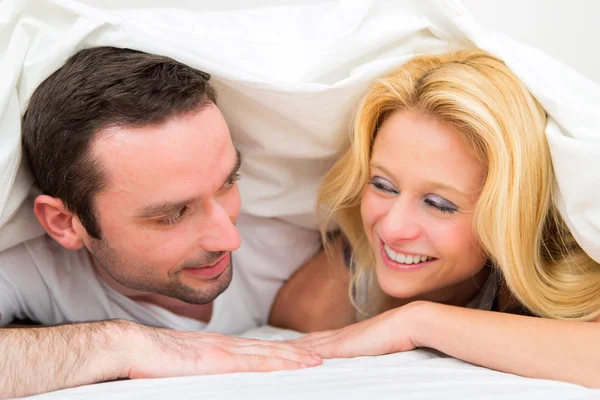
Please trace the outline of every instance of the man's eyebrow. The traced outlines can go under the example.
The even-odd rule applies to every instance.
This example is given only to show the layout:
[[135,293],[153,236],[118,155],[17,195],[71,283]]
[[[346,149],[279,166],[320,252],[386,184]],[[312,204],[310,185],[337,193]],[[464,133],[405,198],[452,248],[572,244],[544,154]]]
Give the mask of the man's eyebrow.
[[227,179],[225,182],[225,184],[234,180],[234,178],[239,171],[241,167],[242,159],[242,155],[240,151],[241,150],[235,149],[236,153],[236,162]]
[[196,199],[194,198],[180,201],[168,202],[161,203],[157,204],[152,204],[142,207],[136,215],[135,218],[140,219],[148,219],[157,217],[161,216],[165,216],[173,214],[182,209],[186,206],[193,203]]
[[[175,213],[182,209],[186,206],[193,203],[198,200],[195,198],[192,198],[179,201],[166,202],[157,204],[152,204],[142,207],[136,215],[135,218],[140,219],[147,219],[170,215]],[[241,152],[236,148],[236,162],[234,166],[223,185],[233,181],[241,166]]]

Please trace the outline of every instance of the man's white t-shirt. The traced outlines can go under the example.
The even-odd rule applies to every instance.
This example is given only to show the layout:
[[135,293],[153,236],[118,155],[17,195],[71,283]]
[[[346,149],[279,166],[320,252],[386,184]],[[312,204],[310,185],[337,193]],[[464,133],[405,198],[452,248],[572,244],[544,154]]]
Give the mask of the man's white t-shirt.
[[206,331],[232,334],[239,333],[266,323],[272,302],[280,286],[298,268],[311,258],[319,247],[319,236],[317,232],[304,229],[277,220],[243,216],[236,221],[242,237],[242,246],[232,254],[233,278],[229,288],[214,301],[212,319],[206,323],[176,314],[161,307],[148,303],[135,301],[110,288],[95,271],[87,250],[71,251],[64,248],[47,236],[39,237],[18,245],[0,253],[0,326],[5,326],[15,319],[29,319],[45,325],[112,319],[125,319],[153,326],[192,331]]

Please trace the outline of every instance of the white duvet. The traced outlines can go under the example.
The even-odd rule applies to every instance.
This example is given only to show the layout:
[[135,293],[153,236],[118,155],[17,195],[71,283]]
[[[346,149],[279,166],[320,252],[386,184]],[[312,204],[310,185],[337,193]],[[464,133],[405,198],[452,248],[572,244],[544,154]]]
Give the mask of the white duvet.
[[25,199],[31,190],[32,181],[21,161],[20,136],[20,119],[35,88],[70,56],[82,48],[104,45],[127,47],[171,56],[212,74],[219,94],[219,104],[230,126],[235,143],[246,154],[240,184],[243,200],[243,212],[253,216],[278,218],[309,228],[315,228],[315,192],[322,176],[348,145],[350,120],[357,101],[375,78],[396,68],[415,55],[459,48],[479,47],[501,57],[525,83],[551,116],[547,132],[557,177],[559,209],[580,244],[592,258],[600,262],[600,181],[597,177],[600,163],[600,87],[568,67],[528,46],[485,29],[474,20],[457,0],[341,0],[328,3],[216,12],[202,10],[202,2],[178,2],[180,8],[170,8],[170,1],[164,1],[165,8],[145,7],[146,0],[121,0],[116,10],[104,2],[87,1],[88,5],[72,0],[2,0],[0,4],[0,187],[0,250],[42,233]]
[[[526,378],[482,368],[426,350],[417,350],[408,352],[375,357],[325,360],[322,366],[302,370],[265,373],[244,373],[163,379],[122,381],[98,384],[60,391],[34,397],[43,400],[57,399],[72,400],[136,399],[143,400],[168,399],[178,400],[197,399],[269,399],[338,400],[361,399],[365,400],[384,399],[459,400],[476,399],[561,399],[600,399],[600,390],[594,390],[575,385],[552,381]],[[296,338],[297,333],[265,326],[248,332],[242,336],[273,340]]]

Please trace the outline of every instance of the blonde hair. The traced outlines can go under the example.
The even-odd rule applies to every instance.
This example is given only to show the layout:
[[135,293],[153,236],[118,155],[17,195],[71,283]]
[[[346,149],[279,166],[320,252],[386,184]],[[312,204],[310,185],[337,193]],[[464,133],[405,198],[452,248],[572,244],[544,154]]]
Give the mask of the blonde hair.
[[485,166],[486,176],[473,216],[474,230],[488,259],[500,270],[507,286],[518,301],[535,315],[558,319],[589,320],[600,315],[600,267],[577,244],[554,205],[554,173],[545,133],[546,117],[545,112],[523,85],[501,60],[482,51],[474,50],[446,54],[417,57],[392,74],[377,81],[366,94],[358,106],[351,137],[351,146],[325,177],[318,195],[318,210],[321,218],[323,239],[328,249],[331,244],[325,228],[333,221],[338,225],[350,243],[354,265],[351,292],[359,290],[361,285],[368,285],[368,296],[354,305],[368,317],[381,312],[381,302],[384,296],[374,275],[374,256],[365,236],[360,211],[362,190],[369,179],[369,166],[372,146],[379,127],[388,116],[397,111],[405,110],[442,121],[454,129],[472,154]]

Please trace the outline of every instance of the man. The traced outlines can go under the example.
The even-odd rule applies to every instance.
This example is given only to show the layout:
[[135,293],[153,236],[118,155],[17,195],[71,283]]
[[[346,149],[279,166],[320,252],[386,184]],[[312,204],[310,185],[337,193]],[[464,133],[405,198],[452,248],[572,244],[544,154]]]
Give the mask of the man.
[[22,120],[23,145],[41,194],[34,201],[34,213],[48,235],[14,247],[0,254],[0,325],[6,325],[17,319],[29,319],[47,326],[0,328],[0,396],[20,396],[118,378],[139,378],[300,368],[320,364],[320,358],[287,345],[236,338],[197,331],[226,332],[241,303],[253,300],[232,296],[213,301],[228,288],[232,277],[231,252],[240,246],[240,236],[234,224],[240,210],[240,197],[236,182],[241,161],[239,152],[233,146],[227,125],[216,104],[216,97],[208,75],[168,58],[125,49],[102,47],[80,51],[38,87]]

